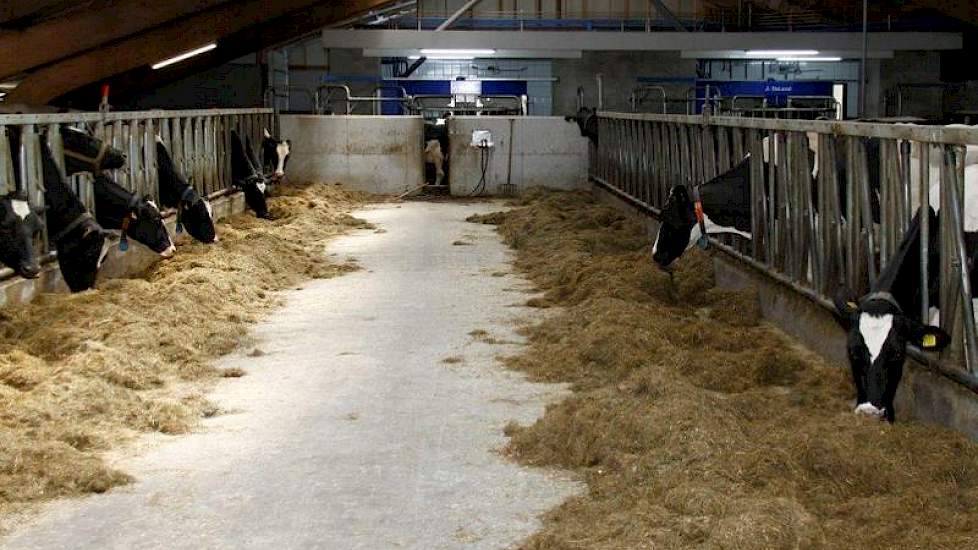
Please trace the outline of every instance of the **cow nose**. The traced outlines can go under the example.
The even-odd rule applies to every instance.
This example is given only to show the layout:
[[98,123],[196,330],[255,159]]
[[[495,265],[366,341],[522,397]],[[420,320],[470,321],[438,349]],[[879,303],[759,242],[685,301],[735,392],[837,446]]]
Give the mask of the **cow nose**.
[[176,247],[175,246],[171,244],[169,247],[160,253],[160,256],[166,259],[170,258],[174,255],[176,251]]
[[33,279],[38,277],[41,270],[40,266],[36,264],[25,264],[20,266],[19,273],[22,277],[28,279]]
[[855,409],[854,413],[858,415],[862,415],[880,418],[884,416],[885,412],[885,408],[878,408],[871,403],[867,402],[859,404]]
[[219,242],[219,236],[216,234],[215,234],[212,242],[215,243]]

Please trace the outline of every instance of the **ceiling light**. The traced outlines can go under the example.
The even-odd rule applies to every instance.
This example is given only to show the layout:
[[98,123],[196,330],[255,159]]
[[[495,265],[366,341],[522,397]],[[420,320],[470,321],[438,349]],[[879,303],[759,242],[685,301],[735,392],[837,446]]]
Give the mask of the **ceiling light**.
[[776,61],[787,62],[795,61],[816,62],[837,62],[841,61],[842,57],[778,57]]
[[496,49],[421,49],[420,53],[427,56],[436,55],[469,56],[486,56],[496,54]]
[[820,53],[816,50],[746,50],[746,56],[771,57],[794,56],[814,56]]
[[209,51],[214,50],[217,46],[216,42],[181,54],[152,65],[152,69],[159,69],[179,62]]
[[[454,55],[427,55],[425,59],[432,60],[474,60],[476,56]],[[408,59],[411,60],[415,60],[420,59],[421,56],[409,56]]]

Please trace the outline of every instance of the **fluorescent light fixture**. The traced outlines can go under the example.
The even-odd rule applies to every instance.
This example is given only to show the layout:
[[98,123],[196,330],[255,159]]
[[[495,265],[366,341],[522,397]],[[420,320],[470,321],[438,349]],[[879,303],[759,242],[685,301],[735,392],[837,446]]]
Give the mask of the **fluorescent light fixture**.
[[746,50],[746,56],[771,57],[796,56],[814,56],[820,53],[816,50]]
[[[476,56],[452,55],[428,55],[424,56],[429,60],[474,60]],[[408,56],[408,59],[413,60],[420,59],[421,56]]]
[[469,56],[486,56],[496,54],[496,49],[421,49],[420,53],[429,57],[434,55]]
[[160,69],[212,50],[216,49],[217,45],[216,43],[211,43],[204,46],[181,54],[152,65],[152,69]]
[[804,62],[837,62],[841,61],[842,57],[778,57],[776,61],[785,62],[797,61]]

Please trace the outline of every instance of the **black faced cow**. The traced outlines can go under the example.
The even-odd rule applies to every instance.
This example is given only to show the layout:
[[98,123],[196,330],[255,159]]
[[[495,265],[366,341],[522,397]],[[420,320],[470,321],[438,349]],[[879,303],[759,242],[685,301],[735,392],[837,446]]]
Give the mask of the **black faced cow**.
[[107,141],[101,140],[83,131],[71,127],[61,126],[60,131],[63,143],[65,159],[65,172],[67,176],[85,172],[98,173],[104,170],[118,169],[125,165],[126,158],[123,152],[111,146]]
[[[856,391],[856,413],[868,415],[893,422],[895,418],[894,399],[902,376],[907,344],[912,344],[931,351],[943,349],[950,341],[949,335],[937,327],[921,324],[918,319],[924,291],[932,293],[934,288],[920,289],[920,215],[918,211],[897,250],[867,294],[857,302],[849,301],[844,289],[837,294],[835,301],[839,322],[848,332],[848,354]],[[939,254],[938,231],[932,230],[929,235],[929,281],[936,282],[938,278]],[[938,218],[933,209],[928,209],[930,228],[938,228]]]
[[238,132],[231,130],[231,143],[232,183],[244,192],[246,205],[254,211],[257,216],[261,218],[270,219],[266,198],[267,181],[261,172],[260,167],[256,166],[253,161],[247,153],[245,143],[237,133]]
[[33,236],[41,230],[42,223],[36,211],[30,207],[25,194],[14,191],[0,198],[0,262],[14,270],[18,275],[29,279],[36,278],[41,271],[33,244]]
[[158,184],[158,190],[161,203],[164,207],[177,209],[177,231],[180,232],[185,228],[194,239],[204,243],[212,243],[218,241],[212,212],[212,208],[209,202],[198,194],[177,169],[161,138],[157,136],[156,150],[159,179]]
[[93,187],[94,192],[96,221],[105,229],[116,229],[121,231],[120,249],[126,249],[129,237],[143,244],[164,258],[170,258],[176,251],[157,205],[147,197],[141,198],[125,189],[102,173],[95,176]]
[[93,287],[99,267],[104,256],[105,235],[102,229],[68,185],[63,174],[57,165],[47,144],[42,140],[41,146],[45,205],[47,209],[47,224],[49,240],[55,245],[60,269],[65,281],[72,292],[79,292]]
[[569,122],[574,122],[578,125],[581,136],[588,138],[596,147],[598,144],[598,123],[597,110],[583,107],[573,116],[565,116],[565,120]]
[[291,151],[291,140],[283,140],[276,136],[274,136],[265,128],[263,132],[262,149],[263,173],[274,181],[280,180],[285,174],[285,170]]

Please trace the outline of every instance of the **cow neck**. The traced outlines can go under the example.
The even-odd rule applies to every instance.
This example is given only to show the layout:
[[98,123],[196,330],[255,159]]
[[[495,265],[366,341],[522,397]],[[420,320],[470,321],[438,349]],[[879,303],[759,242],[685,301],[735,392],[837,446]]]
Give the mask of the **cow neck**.
[[86,222],[92,220],[91,214],[87,212],[82,212],[70,222],[61,230],[51,238],[55,243],[59,242],[76,229]]
[[95,186],[96,200],[96,214],[99,219],[99,223],[104,226],[108,225],[119,226],[126,223],[131,213],[138,209],[140,200],[138,196],[129,192],[113,181],[103,176],[99,176],[96,180]]
[[108,142],[103,140],[100,146],[97,154],[93,157],[67,149],[64,152],[65,156],[91,164],[94,171],[100,169],[102,162],[108,150],[109,146]]

